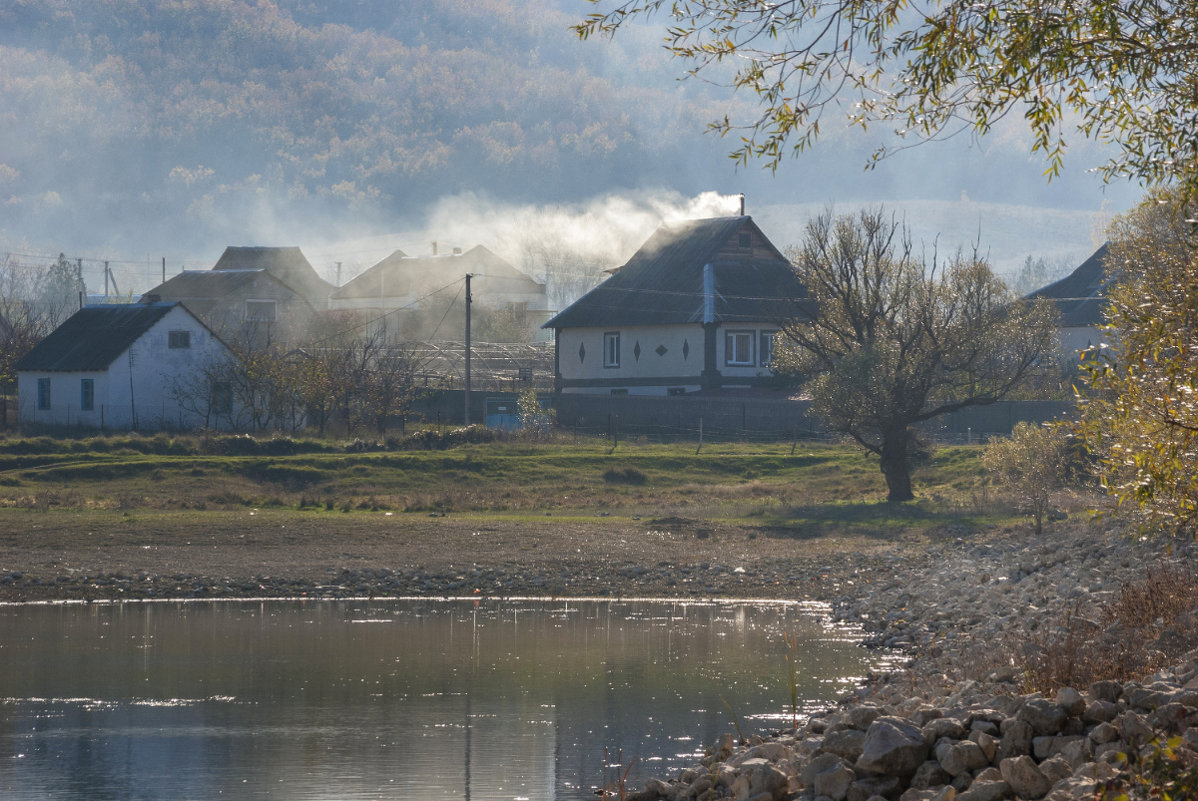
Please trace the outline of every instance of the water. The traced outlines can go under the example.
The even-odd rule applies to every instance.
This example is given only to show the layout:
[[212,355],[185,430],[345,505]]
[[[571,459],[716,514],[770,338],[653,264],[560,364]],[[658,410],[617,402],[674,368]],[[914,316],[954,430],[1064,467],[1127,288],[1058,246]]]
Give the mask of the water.
[[594,790],[630,764],[629,786],[639,788],[647,776],[671,777],[738,722],[745,734],[780,730],[793,722],[784,634],[797,635],[799,715],[827,704],[879,662],[856,643],[856,632],[831,627],[818,607],[794,604],[585,601],[387,601],[156,602],[151,604],[0,606],[0,798],[13,799],[351,799],[574,801],[594,798]]

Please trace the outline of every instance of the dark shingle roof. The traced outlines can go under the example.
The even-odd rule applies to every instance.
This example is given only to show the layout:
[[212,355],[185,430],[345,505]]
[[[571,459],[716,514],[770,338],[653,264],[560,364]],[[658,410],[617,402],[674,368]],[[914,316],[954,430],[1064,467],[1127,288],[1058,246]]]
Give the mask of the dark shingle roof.
[[1046,298],[1053,301],[1061,315],[1061,325],[1068,327],[1098,326],[1105,323],[1104,312],[1107,303],[1106,290],[1110,280],[1105,263],[1108,252],[1108,244],[1103,244],[1098,250],[1067,276],[1028,295],[1028,299]]
[[320,309],[335,289],[333,285],[323,280],[297,247],[266,247],[256,246],[240,247],[228,246],[212,270],[216,271],[264,269],[300,294],[313,305]]
[[[788,262],[748,216],[696,220],[659,228],[619,271],[545,324],[544,328],[597,327],[654,324],[680,324],[702,322],[708,310],[704,274],[706,265],[711,265],[713,294],[710,310],[714,322],[730,323],[789,319],[801,312],[799,300],[807,295]],[[731,243],[742,234],[750,235],[754,247],[743,250]]]
[[179,303],[154,303],[149,304],[100,305],[83,307],[38,344],[16,364],[15,369],[20,371],[70,372],[103,370]]

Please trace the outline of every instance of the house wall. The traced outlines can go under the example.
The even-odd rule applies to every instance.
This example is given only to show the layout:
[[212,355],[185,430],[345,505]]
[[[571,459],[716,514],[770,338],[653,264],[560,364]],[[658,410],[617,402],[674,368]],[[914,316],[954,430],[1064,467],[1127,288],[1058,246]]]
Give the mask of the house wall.
[[[205,419],[186,409],[176,398],[176,389],[194,381],[196,393],[208,393],[199,372],[204,365],[230,357],[227,348],[196,318],[177,306],[108,366],[108,370],[88,372],[22,372],[18,378],[19,420],[24,424],[79,425],[86,427],[148,430],[196,428],[205,426]],[[94,380],[94,407],[91,411],[81,409],[81,384],[84,379]],[[49,378],[51,391],[49,409],[38,409],[38,379]],[[186,331],[189,336],[189,348],[169,348],[169,336],[171,331]],[[228,422],[212,418],[206,423],[214,428]]]
[[[614,390],[631,395],[668,395],[671,389],[694,392],[705,387],[704,368],[705,333],[702,326],[696,323],[685,325],[642,326],[562,329],[558,334],[557,359],[558,380],[564,393],[609,394]],[[769,381],[773,375],[760,354],[761,333],[777,331],[777,326],[764,323],[746,323],[717,328],[715,367],[722,386],[753,386]],[[729,365],[728,332],[744,332],[749,340],[748,365]],[[605,365],[605,341],[610,334],[619,334],[620,355],[618,368]]]
[[1094,326],[1076,326],[1074,327],[1061,327],[1057,329],[1058,341],[1058,353],[1063,357],[1071,361],[1076,361],[1081,351],[1105,341],[1106,337],[1101,330]]

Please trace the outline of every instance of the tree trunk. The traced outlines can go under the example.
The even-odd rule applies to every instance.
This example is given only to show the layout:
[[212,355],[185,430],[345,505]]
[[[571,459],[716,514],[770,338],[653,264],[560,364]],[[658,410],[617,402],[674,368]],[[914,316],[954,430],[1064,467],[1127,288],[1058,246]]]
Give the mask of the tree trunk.
[[914,500],[911,484],[909,461],[909,450],[912,439],[909,429],[905,426],[899,429],[884,432],[880,464],[888,489],[888,502],[904,502]]

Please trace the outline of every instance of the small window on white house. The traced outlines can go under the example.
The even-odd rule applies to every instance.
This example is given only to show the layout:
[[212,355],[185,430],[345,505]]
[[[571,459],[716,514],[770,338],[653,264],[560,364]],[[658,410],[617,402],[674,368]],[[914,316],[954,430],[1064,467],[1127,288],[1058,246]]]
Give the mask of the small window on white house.
[[768,367],[772,366],[773,360],[773,353],[774,339],[777,332],[773,331],[764,330],[760,332],[759,343],[759,365],[763,367]]
[[725,363],[730,366],[754,366],[753,344],[754,331],[727,331],[725,342]]
[[190,332],[183,330],[173,330],[168,333],[168,345],[169,349],[190,349]]
[[37,408],[43,410],[47,410],[51,408],[51,378],[39,378],[37,384]]
[[616,368],[620,367],[620,336],[619,332],[605,332],[604,337],[604,358],[603,363],[605,368]]
[[276,302],[273,300],[246,300],[246,319],[250,321],[263,322],[274,322],[276,319]]
[[81,379],[80,390],[80,409],[84,411],[94,411],[95,399],[94,379]]

